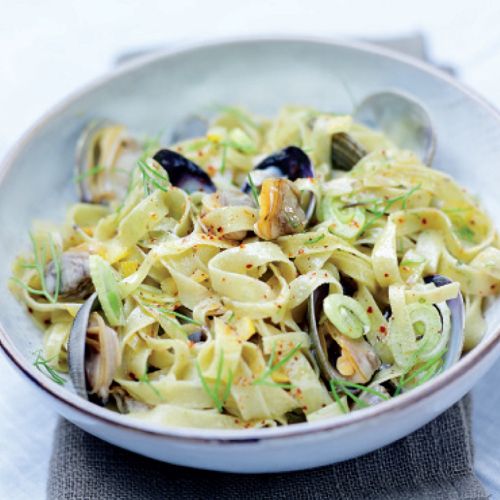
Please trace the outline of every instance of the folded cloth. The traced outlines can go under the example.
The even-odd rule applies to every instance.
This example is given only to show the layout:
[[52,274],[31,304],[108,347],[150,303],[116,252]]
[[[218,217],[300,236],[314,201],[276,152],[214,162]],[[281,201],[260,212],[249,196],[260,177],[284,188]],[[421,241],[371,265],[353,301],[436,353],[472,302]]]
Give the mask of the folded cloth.
[[108,444],[86,433],[67,421],[61,420],[57,428],[50,467],[47,495],[48,500],[111,499],[129,500],[233,498],[266,500],[299,498],[310,499],[440,499],[487,499],[487,495],[473,472],[473,458],[470,428],[470,411],[469,398],[465,398],[426,426],[391,445],[356,459],[307,471],[274,474],[246,475],[212,472],[177,466],[148,459]]

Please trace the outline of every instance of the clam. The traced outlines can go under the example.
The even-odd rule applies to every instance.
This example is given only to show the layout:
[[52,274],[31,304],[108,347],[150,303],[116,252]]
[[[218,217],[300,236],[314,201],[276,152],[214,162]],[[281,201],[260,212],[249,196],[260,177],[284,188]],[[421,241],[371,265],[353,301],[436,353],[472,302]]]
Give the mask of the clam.
[[361,409],[365,407],[364,405],[373,406],[383,402],[391,397],[391,396],[385,387],[381,384],[377,384],[373,385],[370,385],[370,387],[374,392],[361,391],[361,394],[359,394],[359,400],[363,402],[362,404],[356,403],[352,409]]
[[[365,382],[369,381],[374,372],[380,367],[380,362],[374,357],[375,353],[364,339],[361,343],[347,337],[336,334],[331,335],[331,330],[323,324],[319,324],[319,319],[323,306],[323,301],[328,295],[328,285],[322,285],[310,297],[308,307],[308,314],[309,332],[317,361],[324,379],[343,379],[355,381],[352,377],[356,376],[359,381],[365,378]],[[462,352],[464,337],[464,307],[461,293],[457,297],[446,301],[450,314],[451,330],[446,352],[443,358],[443,370],[447,369],[459,360]],[[425,278],[425,283],[432,283],[437,287],[452,283],[449,279],[441,275],[433,275]],[[337,357],[335,368],[332,364],[331,359],[332,355]],[[364,361],[360,358],[367,357]]]
[[300,194],[296,187],[290,180],[281,178],[271,178],[263,181],[259,198],[260,204],[259,218],[255,226],[255,232],[261,238],[267,240],[273,240],[283,235],[296,233],[304,230],[306,223],[306,216],[300,204]]
[[[357,107],[353,114],[354,120],[371,128],[382,132],[402,149],[408,149],[416,153],[426,165],[431,165],[435,150],[435,135],[430,117],[423,105],[418,102],[415,98],[400,92],[390,91],[385,91],[368,95]],[[331,158],[332,168],[345,171],[349,171],[368,153],[363,146],[347,133],[340,133],[332,135]]]
[[346,133],[337,133],[332,136],[331,149],[331,160],[332,168],[345,171],[350,171],[362,158],[369,153],[350,135]]
[[172,133],[170,142],[174,144],[198,137],[206,135],[208,127],[208,121],[203,117],[194,115],[190,115],[178,123],[175,127]]
[[101,314],[96,310],[98,306],[97,294],[93,293],[86,301],[77,313],[70,332],[68,344],[68,361],[70,377],[78,395],[86,399],[93,399],[97,402],[103,404],[107,402],[112,381],[121,361],[119,342],[117,332],[106,324]]
[[399,147],[403,149],[408,149],[416,153],[426,165],[431,165],[435,151],[436,139],[434,129],[428,112],[422,104],[414,97],[404,93],[393,91],[383,91],[366,96],[353,113],[354,120],[374,129],[381,131]]
[[45,283],[47,290],[50,294],[54,295],[57,287],[57,281],[59,278],[59,298],[70,300],[79,299],[85,299],[93,292],[94,288],[90,275],[88,254],[83,252],[63,252],[57,262],[58,270],[56,267],[56,262],[52,261],[48,263],[45,269]]
[[[250,174],[253,184],[257,187],[261,187],[266,179],[288,179],[291,181],[301,178],[314,178],[314,170],[310,160],[306,153],[298,147],[294,146],[290,146],[268,156],[258,164]],[[316,199],[312,193],[298,193],[297,196],[300,200],[300,204],[305,215],[307,224],[313,216],[316,204]],[[242,188],[242,192],[249,193],[252,189],[247,181]]]
[[216,192],[216,188],[208,174],[192,161],[178,153],[168,149],[161,149],[152,157],[167,173],[171,184],[182,189],[188,193],[199,191],[210,193]]
[[315,290],[309,299],[308,312],[309,333],[313,347],[314,353],[322,375],[327,380],[345,380],[357,383],[367,383],[380,366],[380,361],[371,345],[362,338],[353,339],[332,330],[327,322],[319,325],[319,320],[321,313],[324,299],[328,296],[328,285],[324,285]]
[[123,198],[126,193],[129,182],[129,176],[142,152],[141,145],[132,137],[124,126],[107,121],[96,121],[87,126],[79,139],[76,150],[76,165],[79,190],[81,200],[90,203],[106,204]]
[[[446,352],[443,361],[443,371],[457,362],[460,358],[462,353],[464,340],[464,327],[465,317],[463,297],[459,291],[458,296],[452,299],[447,300],[446,304],[450,310],[451,324],[450,339],[449,339]],[[423,280],[427,283],[432,283],[437,287],[443,286],[452,283],[450,279],[442,275],[436,274],[428,276]]]

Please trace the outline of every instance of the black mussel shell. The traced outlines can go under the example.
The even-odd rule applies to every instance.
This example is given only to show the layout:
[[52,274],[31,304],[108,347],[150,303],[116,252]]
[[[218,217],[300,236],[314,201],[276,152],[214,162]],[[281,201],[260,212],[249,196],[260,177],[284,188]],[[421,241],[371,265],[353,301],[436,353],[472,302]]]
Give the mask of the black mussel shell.
[[197,191],[212,193],[216,191],[215,186],[206,172],[193,162],[176,152],[166,149],[160,149],[152,158],[161,165],[167,173],[170,181],[172,185],[180,188],[189,193]]
[[[310,160],[306,153],[301,148],[294,146],[289,146],[268,156],[257,165],[254,170],[265,170],[269,168],[277,169],[281,171],[283,177],[293,181],[300,178],[309,178],[314,177],[314,171]],[[250,187],[248,183],[245,183],[242,189],[245,192],[250,192]]]

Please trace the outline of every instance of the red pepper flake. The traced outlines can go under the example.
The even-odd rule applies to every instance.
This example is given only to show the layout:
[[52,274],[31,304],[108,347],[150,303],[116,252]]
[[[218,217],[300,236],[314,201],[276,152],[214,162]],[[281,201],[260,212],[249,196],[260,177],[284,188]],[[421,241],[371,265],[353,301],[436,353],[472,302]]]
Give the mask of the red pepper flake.
[[243,244],[241,244],[238,246],[242,249],[245,248],[245,244],[241,243]]
[[299,249],[298,254],[300,254],[300,255],[304,253],[304,249]]
[[496,284],[492,284],[491,286],[490,284],[490,289],[493,290],[496,288]]
[[370,305],[367,309],[367,313],[369,314],[373,313],[373,309]]
[[253,264],[249,264],[251,263],[245,265],[247,266],[245,266],[247,269],[251,269],[253,266]]
[[389,277],[389,273],[384,273],[384,277],[387,278]]
[[299,388],[297,388],[295,392],[296,392],[296,394],[300,396],[302,394],[302,390]]
[[421,222],[424,226],[425,225],[427,224],[427,220],[426,218],[422,218]]
[[212,165],[208,165],[207,167],[207,171],[210,176],[212,177],[216,172],[216,168]]
[[305,411],[309,410],[308,409],[308,406],[306,405],[305,405],[301,408]]
[[381,334],[386,335],[387,331],[386,327],[383,325],[382,324],[379,328],[379,330]]
[[404,218],[399,218],[398,221],[399,224],[403,224],[404,222]]
[[222,227],[218,227],[217,230],[217,232],[222,232],[223,230],[223,228]]

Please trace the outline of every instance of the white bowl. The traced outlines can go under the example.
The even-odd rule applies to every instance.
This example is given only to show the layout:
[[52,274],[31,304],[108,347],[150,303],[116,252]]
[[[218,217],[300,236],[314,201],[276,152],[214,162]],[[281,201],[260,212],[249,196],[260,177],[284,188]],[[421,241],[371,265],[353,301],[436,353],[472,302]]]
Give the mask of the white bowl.
[[34,352],[41,344],[42,337],[20,306],[6,290],[11,264],[16,254],[28,245],[27,234],[33,218],[62,220],[66,206],[75,200],[72,165],[75,141],[83,126],[92,118],[107,117],[148,133],[166,128],[167,133],[180,119],[215,103],[240,104],[255,112],[273,113],[282,105],[292,103],[309,105],[326,110],[351,111],[350,93],[358,100],[372,92],[391,87],[411,93],[421,100],[430,111],[437,132],[438,144],[434,166],[448,172],[469,189],[480,195],[491,214],[500,214],[498,154],[500,142],[500,116],[490,105],[446,75],[422,63],[368,45],[313,39],[248,39],[198,45],[153,56],[119,69],[65,101],[36,124],[17,145],[5,161],[0,176],[0,286],[0,343],[7,356],[46,397],[62,415],[89,432],[111,443],[156,459],[193,467],[234,472],[267,472],[305,469],[352,458],[393,442],[422,426],[460,399],[487,370],[500,352],[500,301],[493,301],[487,312],[487,331],[482,343],[452,368],[421,387],[388,402],[335,419],[271,429],[232,431],[162,427],[143,423],[94,405],[76,396],[69,387],[56,385],[32,366]]

